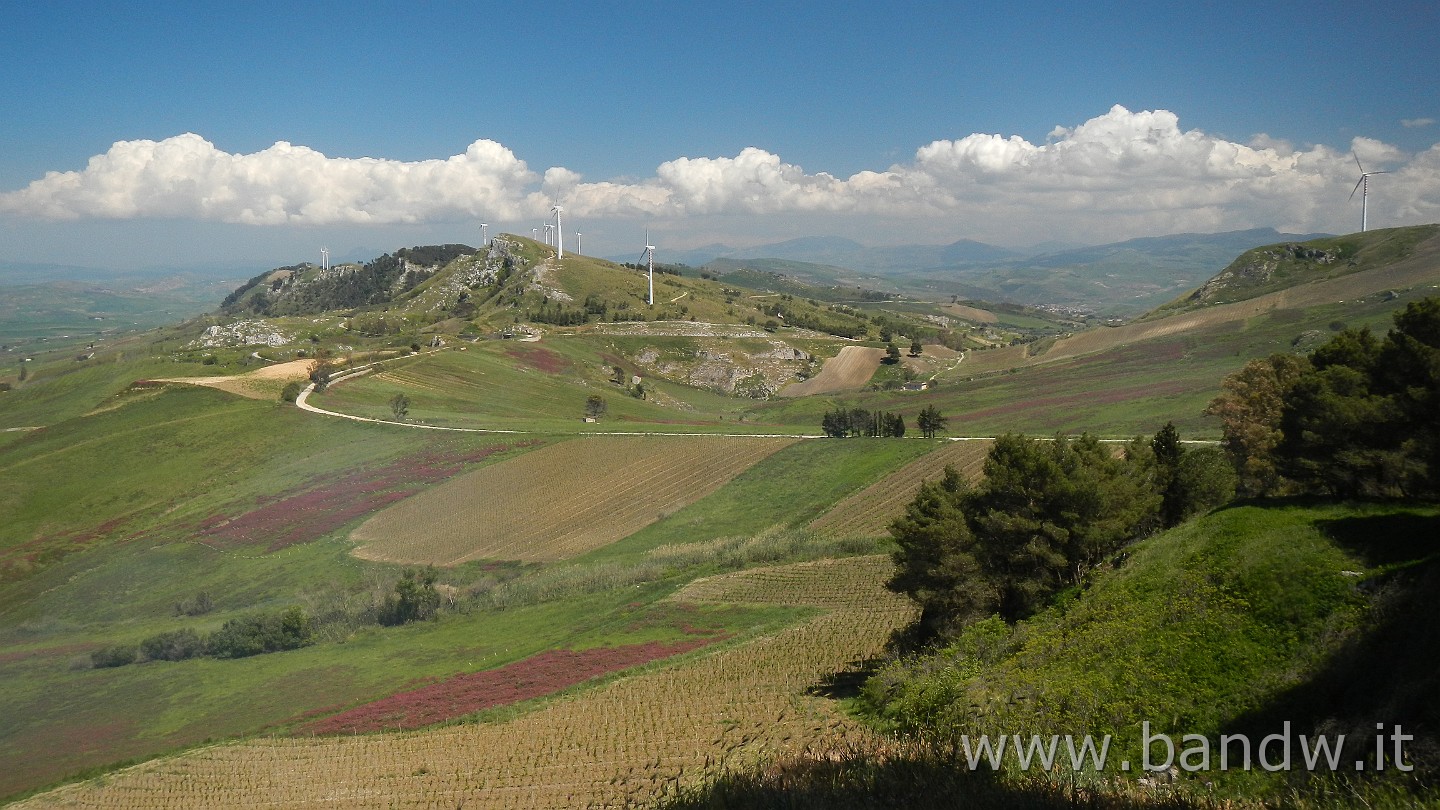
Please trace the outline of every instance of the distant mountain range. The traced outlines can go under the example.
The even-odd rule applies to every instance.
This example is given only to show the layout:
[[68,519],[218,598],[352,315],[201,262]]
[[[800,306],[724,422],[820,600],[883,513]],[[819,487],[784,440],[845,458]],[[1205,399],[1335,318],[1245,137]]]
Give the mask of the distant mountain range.
[[956,296],[1079,309],[1102,315],[1127,316],[1141,314],[1201,284],[1225,268],[1237,255],[1261,245],[1317,239],[1328,234],[1288,234],[1264,228],[1211,234],[1180,234],[1031,254],[965,239],[945,245],[868,247],[842,237],[811,237],[741,249],[717,244],[665,256],[666,261],[713,269],[720,275],[742,268],[791,276],[811,284],[849,286],[927,296]]
[[666,261],[700,267],[717,259],[745,260],[750,259],[780,259],[831,265],[864,272],[907,271],[982,261],[995,261],[1023,257],[1026,253],[999,247],[972,240],[962,240],[946,245],[911,245],[884,247],[868,247],[844,237],[806,237],[739,250],[719,243],[665,256]]

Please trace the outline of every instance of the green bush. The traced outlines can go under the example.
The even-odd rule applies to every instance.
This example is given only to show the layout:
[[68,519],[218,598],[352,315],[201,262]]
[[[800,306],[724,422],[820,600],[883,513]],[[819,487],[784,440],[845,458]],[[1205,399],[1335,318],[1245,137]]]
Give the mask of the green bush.
[[138,655],[138,650],[135,645],[115,644],[91,652],[91,664],[96,668],[107,668],[123,666],[136,662]]
[[206,641],[206,653],[221,658],[237,658],[278,651],[295,649],[311,643],[314,634],[311,620],[299,607],[292,607],[284,611],[248,615],[229,620]]
[[195,631],[188,628],[164,633],[144,639],[139,646],[139,651],[145,660],[155,660],[179,661],[202,655],[205,649],[205,643]]

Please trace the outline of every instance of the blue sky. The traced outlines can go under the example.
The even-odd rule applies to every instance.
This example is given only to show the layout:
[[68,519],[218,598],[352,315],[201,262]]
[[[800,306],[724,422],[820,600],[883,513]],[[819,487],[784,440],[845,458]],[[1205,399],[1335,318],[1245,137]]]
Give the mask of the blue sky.
[[1271,226],[1287,230],[1358,230],[1353,150],[1372,168],[1392,171],[1371,183],[1371,227],[1440,221],[1440,7],[1433,3],[994,4],[920,3],[612,4],[28,3],[0,0],[0,111],[0,260],[124,267],[151,265],[266,266],[315,258],[321,243],[340,255],[435,241],[477,241],[476,223],[527,234],[559,197],[594,255],[625,254],[650,227],[663,251],[722,241],[737,247],[810,235],[842,235],[875,245],[972,239],[1013,246],[1054,239],[1091,243],[1164,233]]

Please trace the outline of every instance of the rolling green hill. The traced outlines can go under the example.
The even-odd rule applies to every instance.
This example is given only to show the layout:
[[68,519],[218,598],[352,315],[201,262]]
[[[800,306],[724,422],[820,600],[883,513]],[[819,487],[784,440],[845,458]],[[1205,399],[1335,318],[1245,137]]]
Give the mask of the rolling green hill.
[[1247,300],[1286,289],[1370,271],[1378,278],[1388,273],[1402,273],[1410,265],[1434,265],[1440,245],[1434,238],[1440,233],[1440,225],[1375,230],[1360,234],[1270,245],[1247,251],[1194,291],[1147,314],[1145,319],[1154,319],[1225,303]]
[[[259,749],[304,751],[307,785],[330,779],[329,741],[274,740],[337,712],[566,650],[581,651],[650,643],[711,645],[645,670],[679,681],[738,655],[749,678],[807,671],[817,646],[829,650],[824,675],[776,675],[776,716],[753,719],[736,707],[704,705],[707,718],[738,716],[712,738],[658,741],[644,736],[682,690],[604,711],[606,738],[642,739],[572,789],[622,784],[646,801],[713,777],[715,763],[759,763],[839,739],[864,751],[878,739],[818,694],[839,691],[835,649],[877,652],[895,627],[860,611],[817,625],[840,598],[676,602],[682,592],[727,593],[723,575],[744,571],[744,588],[791,593],[828,558],[843,582],[879,589],[886,539],[830,536],[808,528],[831,509],[942,444],[914,439],[793,440],[694,504],[644,511],[645,529],[572,560],[539,563],[490,558],[438,571],[435,620],[386,624],[407,579],[404,567],[354,557],[351,530],[396,502],[482,466],[493,483],[525,474],[512,460],[542,446],[583,472],[603,433],[649,434],[657,445],[695,441],[685,434],[815,435],[827,410],[856,407],[913,417],[929,405],[949,416],[949,436],[1086,431],[1123,439],[1175,422],[1185,438],[1217,438],[1219,424],[1201,413],[1225,376],[1252,358],[1313,347],[1342,326],[1385,328],[1394,312],[1440,286],[1440,226],[1358,234],[1281,250],[1288,257],[1260,282],[1234,271],[1197,300],[1121,327],[1078,328],[1024,309],[936,301],[842,300],[799,278],[656,275],[653,307],[642,271],[506,235],[487,248],[411,248],[329,277],[303,264],[268,272],[235,292],[225,312],[108,342],[86,361],[65,352],[40,353],[21,381],[15,368],[0,369],[0,429],[0,472],[0,757],[0,798],[82,775],[104,804],[110,783],[161,796],[172,774],[267,773]],[[1409,589],[1388,601],[1335,586],[1337,570],[1353,570],[1382,591],[1409,575],[1433,578],[1433,560],[1419,542],[1381,549],[1374,539],[1427,537],[1436,517],[1428,506],[1260,505],[1229,509],[1151,540],[1084,598],[1018,631],[983,682],[939,685],[967,697],[1029,688],[1019,721],[1040,724],[1067,683],[1122,720],[1154,709],[1208,732],[1259,728],[1292,708],[1306,722],[1356,725],[1375,712],[1429,705],[1404,690],[1433,683],[1404,650],[1434,644],[1386,622],[1434,607]],[[593,683],[514,706],[452,718],[445,729],[366,737],[346,744],[391,758],[366,770],[396,802],[461,796],[424,752],[444,734],[509,733],[510,721],[549,709],[564,717],[599,686]],[[208,637],[235,623],[296,607],[314,624],[310,645],[235,660],[216,655],[98,667],[106,651],[185,631]],[[285,360],[359,366],[381,358],[381,365],[310,396],[307,402],[364,423],[169,380],[242,373]],[[882,333],[903,347],[921,336],[922,354],[882,368],[864,388],[799,398],[772,395],[851,345],[883,353]],[[474,494],[473,510],[607,509],[532,481],[519,504],[502,484]],[[1368,704],[1349,691],[1368,655],[1393,664],[1395,704]],[[122,774],[86,772],[232,738],[242,740]],[[1133,660],[1149,686],[1117,691]],[[922,722],[949,730],[959,721],[937,709]],[[924,391],[898,388],[905,374],[932,383]],[[1237,780],[1237,794],[1285,788]],[[581,421],[593,397],[605,406],[597,422]],[[343,293],[340,278],[374,281]],[[720,694],[697,681],[683,694]],[[1310,711],[1338,693],[1332,714]],[[516,771],[508,785],[541,778]]]

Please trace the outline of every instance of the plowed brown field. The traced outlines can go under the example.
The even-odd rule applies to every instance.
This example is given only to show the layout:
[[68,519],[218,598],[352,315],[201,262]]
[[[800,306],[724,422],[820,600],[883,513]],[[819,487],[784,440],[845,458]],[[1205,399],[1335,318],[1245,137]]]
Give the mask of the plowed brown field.
[[810,379],[789,385],[779,392],[780,397],[796,397],[861,389],[869,380],[885,355],[884,349],[856,346],[844,346],[835,357],[826,361],[820,373]]

